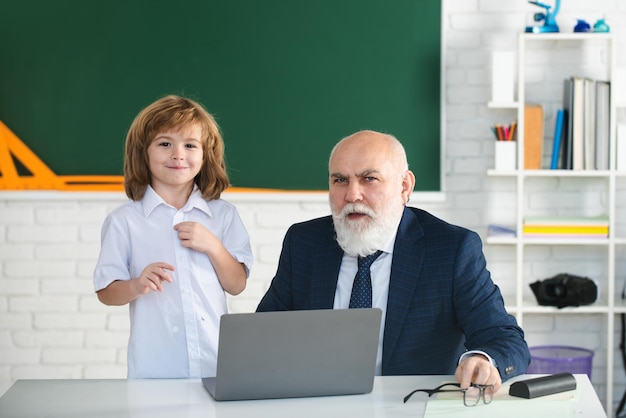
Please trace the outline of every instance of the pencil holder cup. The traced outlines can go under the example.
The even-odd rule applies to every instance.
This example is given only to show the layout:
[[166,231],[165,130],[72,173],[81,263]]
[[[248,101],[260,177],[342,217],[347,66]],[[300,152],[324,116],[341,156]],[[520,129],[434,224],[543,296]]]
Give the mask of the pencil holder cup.
[[517,145],[515,141],[495,141],[495,169],[502,171],[511,171],[516,169],[516,145]]

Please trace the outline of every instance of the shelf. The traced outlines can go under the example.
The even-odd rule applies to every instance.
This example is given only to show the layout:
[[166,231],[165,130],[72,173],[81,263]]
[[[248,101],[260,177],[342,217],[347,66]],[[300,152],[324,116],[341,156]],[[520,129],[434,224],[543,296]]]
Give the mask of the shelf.
[[596,306],[592,305],[575,307],[567,307],[559,309],[560,308],[545,306],[529,306],[521,308],[521,311],[526,314],[551,314],[549,315],[558,314],[564,315],[579,314],[605,314],[609,312],[609,307],[600,305]]
[[487,170],[487,175],[490,176],[513,177],[517,177],[519,173],[519,171],[515,170],[506,171],[491,169]]
[[[507,245],[514,248],[510,279],[506,284],[510,290],[505,301],[506,311],[515,316],[522,328],[525,317],[540,316],[592,315],[601,316],[606,325],[600,345],[606,348],[606,359],[602,376],[597,380],[606,382],[606,409],[610,418],[613,412],[614,362],[615,332],[619,325],[616,314],[626,314],[626,301],[621,299],[621,290],[624,285],[623,268],[616,260],[623,255],[626,238],[622,232],[616,237],[619,228],[617,206],[626,171],[615,171],[616,134],[615,129],[616,103],[609,103],[610,131],[609,149],[614,158],[608,170],[524,169],[524,155],[525,123],[517,124],[517,170],[506,171],[491,169],[486,172],[488,176],[500,178],[507,182],[507,200],[497,212],[511,214],[505,221],[515,225],[516,235],[490,235],[484,241],[489,245]],[[544,87],[554,96],[557,80],[576,74],[598,80],[602,74],[609,81],[615,80],[616,49],[612,33],[520,33],[518,37],[517,66],[517,96],[510,102],[487,102],[489,109],[509,110],[519,122],[525,120],[527,103],[536,103],[545,106],[543,139],[551,137],[553,126],[546,126],[546,118],[550,118],[560,98],[544,99],[537,92]],[[577,270],[584,273],[587,267],[601,276],[599,300],[591,305],[560,308],[549,306],[539,306],[528,285],[536,280],[536,276],[556,269],[580,266],[581,262],[595,263]],[[595,211],[598,207],[607,215],[610,237],[563,237],[555,238],[522,236],[523,222],[529,214],[540,215],[577,211],[577,192],[581,197],[580,212]],[[537,67],[551,74],[548,80],[537,80],[535,75]],[[586,260],[572,259],[588,253],[593,257]],[[565,193],[563,208],[559,207],[560,193]],[[568,66],[562,66],[563,54],[568,56]],[[548,195],[548,204],[536,200]],[[610,86],[612,98],[616,87],[612,81]],[[593,62],[585,62],[585,56],[595,57]],[[546,164],[546,152],[552,150],[545,150],[541,163]],[[552,72],[552,63],[559,63]],[[596,59],[600,52],[603,60]],[[532,81],[526,76],[533,73]]]
[[621,294],[621,289],[616,293],[620,294],[616,296],[616,300],[614,304],[613,312],[617,314],[626,313],[626,301],[625,301],[620,298]]
[[587,246],[585,245],[594,246],[608,246],[610,243],[609,238],[539,238],[521,237],[520,241],[522,245],[547,245],[551,246],[556,245],[560,245]]
[[[488,236],[485,241],[487,244],[494,245],[516,245],[518,242],[522,245],[549,246],[559,245],[568,246],[607,246],[611,243],[609,238],[532,238],[524,237],[520,238],[514,237],[508,237]],[[615,240],[616,243],[626,245],[626,239],[620,239],[619,241]]]
[[[577,177],[581,178],[592,177],[596,178],[600,177],[604,177],[608,178],[611,174],[611,171],[607,170],[567,170],[557,169],[553,170],[549,169],[535,170],[518,170],[504,171],[491,169],[486,173],[490,176],[502,176],[515,177],[520,176],[528,178],[531,177]],[[626,171],[622,171],[620,172],[615,172],[616,175],[626,177]]]
[[487,104],[489,108],[500,109],[516,109],[520,106],[519,102],[495,102],[491,101]]
[[612,39],[612,33],[597,33],[593,32],[577,33],[566,33],[561,32],[557,33],[527,33],[521,34],[525,41],[534,40],[541,40],[567,41],[571,40],[573,41],[608,40]]
[[[536,299],[524,299],[521,308],[518,308],[518,312],[522,312],[525,314],[560,314],[564,315],[571,314],[605,314],[613,310],[613,308],[608,306],[608,302],[602,288],[599,288],[599,300],[589,305],[575,306],[560,308],[549,306],[542,306],[537,303]],[[626,310],[626,306],[622,307]]]
[[575,307],[568,307],[560,308],[548,306],[539,306],[536,301],[525,301],[521,308],[516,305],[514,301],[509,300],[505,300],[505,307],[508,313],[513,315],[520,313],[527,314],[550,315],[556,314],[561,315],[568,315],[577,314],[581,315],[588,314],[606,314],[612,311],[616,312],[620,311],[626,314],[626,306],[620,306],[620,308],[609,308],[605,300],[601,300],[593,304]]
[[488,236],[486,239],[486,243],[492,245],[514,245],[518,242],[516,237],[504,237],[492,236]]

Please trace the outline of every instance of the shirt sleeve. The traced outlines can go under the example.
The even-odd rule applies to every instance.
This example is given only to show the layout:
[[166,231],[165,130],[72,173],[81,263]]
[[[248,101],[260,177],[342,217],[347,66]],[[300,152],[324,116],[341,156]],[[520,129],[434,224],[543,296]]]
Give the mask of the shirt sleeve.
[[483,351],[479,350],[471,350],[462,354],[459,359],[458,364],[459,364],[466,358],[471,356],[475,354],[480,354],[484,356],[489,360],[492,365],[493,366],[497,368],[496,362],[493,358]]
[[93,279],[95,292],[105,288],[111,283],[116,280],[126,280],[130,279],[129,261],[130,255],[129,243],[127,238],[128,234],[124,232],[124,226],[112,215],[108,215],[102,225],[101,234],[101,245],[100,254],[94,272]]
[[232,209],[227,219],[225,219],[223,239],[223,245],[236,260],[244,264],[246,271],[246,277],[249,277],[250,272],[253,265],[253,255],[250,243],[249,235],[235,207],[231,206]]

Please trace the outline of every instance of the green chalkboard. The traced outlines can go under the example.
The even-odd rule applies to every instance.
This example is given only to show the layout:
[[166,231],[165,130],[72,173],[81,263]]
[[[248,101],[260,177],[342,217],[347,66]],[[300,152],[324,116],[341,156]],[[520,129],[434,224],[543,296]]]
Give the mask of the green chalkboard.
[[328,185],[327,166],[329,152],[337,140],[360,129],[372,129],[395,134],[406,146],[410,166],[417,178],[416,191],[439,191],[441,186],[440,147],[441,0],[260,0],[143,0],[24,0],[4,2],[0,15],[0,119],[58,175],[122,174],[124,136],[136,112],[164,94],[181,94],[200,101],[216,118],[224,134],[228,172],[233,186],[301,190],[326,190]]

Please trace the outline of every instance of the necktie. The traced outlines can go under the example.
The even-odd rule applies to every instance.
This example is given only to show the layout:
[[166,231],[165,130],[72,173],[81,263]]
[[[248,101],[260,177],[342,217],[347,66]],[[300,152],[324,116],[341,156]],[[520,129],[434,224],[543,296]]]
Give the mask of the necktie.
[[382,252],[380,250],[375,253],[369,255],[365,257],[358,257],[358,271],[353,282],[353,284],[349,308],[372,308],[372,289],[370,269],[371,264],[379,257]]

